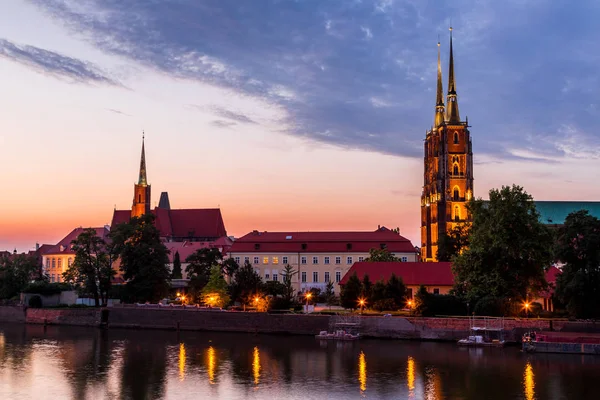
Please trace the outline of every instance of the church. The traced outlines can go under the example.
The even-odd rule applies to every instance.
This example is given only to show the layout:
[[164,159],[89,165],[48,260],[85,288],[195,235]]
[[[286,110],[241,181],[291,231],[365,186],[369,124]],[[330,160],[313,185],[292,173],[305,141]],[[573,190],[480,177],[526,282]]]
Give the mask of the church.
[[437,261],[438,241],[441,235],[453,229],[457,225],[470,221],[466,205],[473,196],[473,160],[472,145],[467,117],[463,122],[460,117],[454,70],[454,63],[452,39],[452,31],[450,27],[450,46],[449,53],[448,86],[445,104],[444,100],[440,54],[440,45],[438,41],[437,84],[434,124],[426,133],[424,144],[424,184],[421,199],[421,261]]
[[161,238],[172,251],[171,257],[180,248],[224,247],[222,252],[231,245],[231,241],[228,237],[220,209],[171,209],[168,192],[162,192],[158,206],[151,210],[151,186],[148,182],[146,170],[145,149],[145,141],[143,137],[138,183],[134,185],[132,206],[130,210],[114,210],[111,227],[127,222],[132,218],[151,213],[156,217],[155,223],[160,233]]

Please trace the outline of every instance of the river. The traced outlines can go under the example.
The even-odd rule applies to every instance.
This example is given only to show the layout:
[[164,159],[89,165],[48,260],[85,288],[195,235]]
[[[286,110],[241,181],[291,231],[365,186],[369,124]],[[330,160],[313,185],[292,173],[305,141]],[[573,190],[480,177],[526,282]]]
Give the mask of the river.
[[363,340],[355,342],[320,342],[311,337],[194,332],[143,331],[0,324],[0,399],[171,399],[175,400],[194,399],[300,399],[432,399],[600,399],[600,357],[546,354],[524,355],[515,347],[500,349],[476,349],[458,348],[452,343],[411,342],[392,340]]

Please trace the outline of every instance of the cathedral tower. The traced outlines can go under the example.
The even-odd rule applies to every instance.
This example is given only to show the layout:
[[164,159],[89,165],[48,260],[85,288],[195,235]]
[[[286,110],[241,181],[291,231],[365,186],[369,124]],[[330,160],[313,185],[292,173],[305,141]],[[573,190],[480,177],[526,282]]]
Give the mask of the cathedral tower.
[[427,131],[424,143],[424,183],[421,201],[421,260],[426,261],[437,261],[438,241],[441,235],[449,231],[459,224],[469,221],[470,217],[467,212],[466,205],[473,196],[473,174],[472,147],[469,129],[468,120],[462,121],[460,119],[454,72],[454,64],[452,38],[452,28],[450,28],[450,41],[448,90],[446,98],[447,109],[443,101],[443,91],[439,43],[438,48],[437,88],[434,124],[431,130]]
[[131,213],[131,217],[138,217],[145,214],[150,213],[151,187],[147,182],[146,169],[144,136],[143,136],[141,157],[138,183],[134,185],[134,192],[133,203]]

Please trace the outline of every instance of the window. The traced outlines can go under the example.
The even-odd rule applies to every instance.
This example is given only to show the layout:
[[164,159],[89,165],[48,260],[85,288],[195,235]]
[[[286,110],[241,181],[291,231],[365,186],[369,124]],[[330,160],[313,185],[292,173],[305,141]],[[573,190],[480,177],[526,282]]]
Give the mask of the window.
[[68,258],[68,267],[71,267],[73,263],[73,258]]
[[329,283],[330,279],[330,274],[329,272],[325,272],[324,275],[324,281],[325,283]]
[[318,272],[314,271],[316,272],[313,272],[313,281],[314,283],[318,282]]
[[273,278],[272,280],[274,281],[278,281],[278,274],[274,272],[273,274]]
[[364,257],[360,256],[362,257],[358,257],[358,262],[363,262],[364,261]]
[[324,264],[330,264],[330,258],[331,257],[328,256],[324,257]]
[[62,267],[62,260],[60,257],[58,260],[58,268],[61,269]]
[[319,263],[318,256],[313,256],[312,262],[313,264],[317,264]]
[[408,260],[409,259],[405,256],[401,257],[401,259],[402,262],[407,262]]
[[458,206],[455,206],[454,211],[454,217],[455,221],[459,221],[460,219],[460,211]]
[[51,282],[55,282],[55,274],[51,274]]
[[279,257],[273,257],[272,259],[272,263],[274,264],[278,264],[279,262]]
[[305,265],[306,263],[307,265],[307,260],[306,256],[302,256],[301,259],[301,264]]
[[341,264],[341,258],[340,256],[336,256],[335,259],[335,264],[339,264],[337,265]]
[[353,262],[353,258],[352,256],[348,256],[347,259],[347,264],[352,264]]
[[439,288],[434,288],[433,290],[433,294],[435,295],[439,295],[440,293],[440,292]]
[[253,259],[253,263],[255,264],[259,264],[259,257],[255,256]]
[[55,268],[56,266],[56,259],[54,258],[52,258],[52,268]]
[[406,290],[406,294],[408,299],[412,299],[413,297],[413,289],[411,288],[407,288]]
[[457,132],[454,132],[454,144],[458,144],[459,142],[459,137]]
[[267,280],[267,282],[270,278],[270,274],[269,273],[265,273],[265,280]]
[[138,203],[141,203],[141,194],[138,194]]
[[335,275],[336,283],[339,283],[341,280],[341,271],[336,271]]
[[240,260],[241,260],[239,256],[235,256],[237,257],[234,257],[234,261],[237,262],[235,263],[239,265],[240,264]]
[[307,272],[303,271],[301,273],[301,281],[302,283],[306,283],[307,278],[306,273]]
[[454,164],[453,169],[453,175],[454,175],[458,176],[459,174],[459,169],[457,164]]
[[245,256],[247,257],[244,257],[244,263],[247,264],[249,263],[249,257]]
[[453,193],[453,199],[454,201],[458,201],[460,196],[459,195],[459,191],[458,187],[455,187]]
[[49,269],[50,267],[50,260],[48,257],[46,260],[46,268]]
[[288,263],[288,258],[289,257],[286,256],[282,257],[282,264],[283,264],[287,265]]
[[57,274],[56,279],[57,279],[56,281],[60,283],[61,281],[61,275],[59,274]]

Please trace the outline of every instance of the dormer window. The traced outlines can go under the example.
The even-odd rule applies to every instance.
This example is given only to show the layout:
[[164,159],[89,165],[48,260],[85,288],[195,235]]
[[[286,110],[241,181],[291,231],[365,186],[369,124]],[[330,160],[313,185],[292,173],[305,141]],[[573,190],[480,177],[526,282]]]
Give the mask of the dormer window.
[[254,248],[255,250],[259,250],[260,248],[260,244],[256,243],[254,246]]

